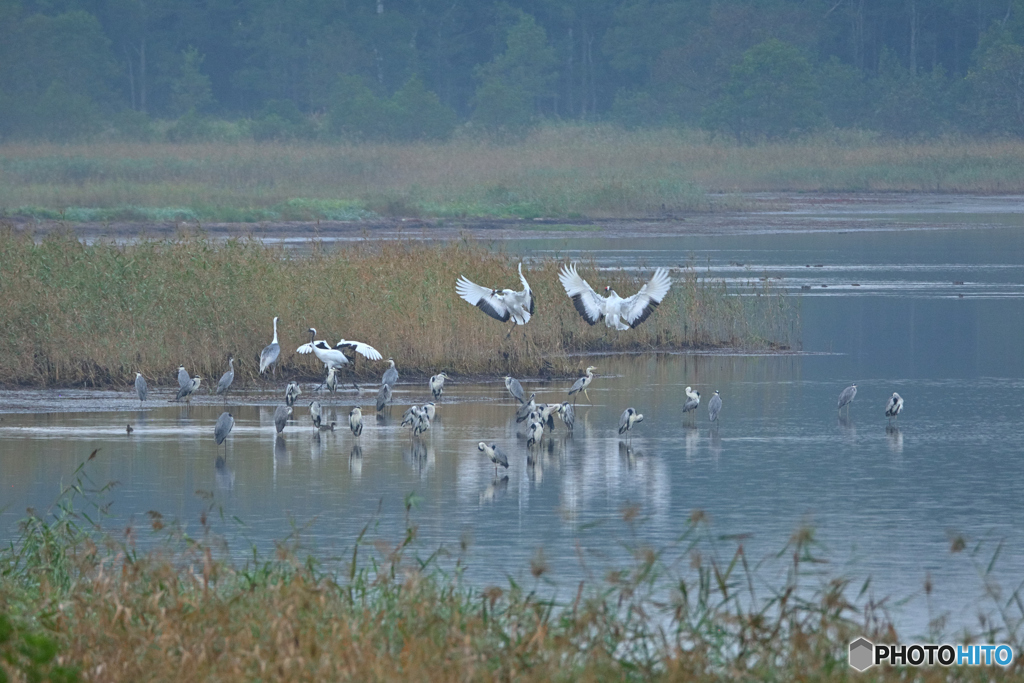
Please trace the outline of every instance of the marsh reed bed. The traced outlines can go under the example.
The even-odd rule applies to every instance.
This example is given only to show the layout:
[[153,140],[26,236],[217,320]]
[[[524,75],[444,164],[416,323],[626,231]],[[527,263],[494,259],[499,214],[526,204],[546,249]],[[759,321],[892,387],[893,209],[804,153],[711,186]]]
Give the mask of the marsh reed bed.
[[695,131],[628,131],[601,125],[547,126],[514,143],[504,144],[466,136],[447,143],[293,143],[211,142],[195,144],[101,143],[68,145],[34,144],[0,144],[0,215],[83,221],[175,221],[356,220],[376,216],[636,217],[744,206],[729,193],[758,191],[915,192],[1018,193],[1024,189],[1024,141],[945,139],[900,143],[868,134],[830,133],[790,142],[743,145]]
[[[180,364],[214,383],[226,367],[228,353],[236,357],[236,382],[256,378],[259,351],[272,340],[272,318],[278,315],[281,349],[280,370],[297,377],[318,378],[323,370],[315,357],[294,354],[296,347],[310,340],[306,329],[313,327],[332,344],[342,337],[370,343],[408,375],[430,375],[443,369],[456,374],[574,374],[586,363],[579,353],[729,346],[768,348],[788,341],[795,315],[784,294],[762,283],[752,283],[743,296],[687,267],[674,274],[674,288],[655,314],[638,329],[623,333],[585,324],[557,281],[558,261],[551,259],[527,264],[528,278],[536,294],[537,313],[528,325],[512,330],[459,299],[453,288],[460,273],[485,286],[518,288],[517,259],[467,241],[439,244],[409,240],[367,243],[329,252],[314,241],[309,255],[299,255],[254,239],[211,240],[199,234],[183,234],[174,239],[84,243],[70,234],[49,234],[40,240],[5,229],[0,234],[0,379],[7,384],[102,386],[129,384],[138,370],[151,381],[171,383]],[[621,292],[636,291],[648,270],[599,272],[583,266],[594,287],[608,283]],[[380,365],[358,358],[354,377],[379,378]]]
[[215,526],[222,517],[210,502],[190,536],[183,525],[154,511],[137,526],[111,533],[102,529],[107,486],[95,486],[81,466],[50,511],[30,511],[15,541],[0,551],[0,681],[249,681],[254,680],[457,681],[647,681],[997,681],[1021,679],[1021,621],[1024,614],[1018,592],[1008,596],[988,577],[996,560],[954,538],[951,552],[968,554],[990,589],[985,612],[995,615],[981,633],[946,638],[936,631],[931,642],[1004,642],[1019,654],[1010,667],[875,667],[858,675],[845,662],[849,642],[862,635],[875,642],[900,642],[882,600],[872,597],[870,587],[823,574],[824,557],[811,529],[799,528],[775,558],[788,568],[775,584],[766,582],[739,539],[716,536],[708,519],[698,510],[680,525],[680,537],[667,548],[653,548],[639,541],[643,510],[637,505],[618,511],[631,532],[624,543],[626,561],[599,577],[592,574],[565,594],[550,590],[544,556],[534,557],[525,582],[497,575],[490,585],[471,586],[461,578],[474,557],[471,543],[425,550],[418,542],[414,502],[406,499],[406,533],[399,539],[376,538],[372,515],[359,535],[344,542],[343,557],[322,557],[294,537],[282,539],[274,556],[233,562]]

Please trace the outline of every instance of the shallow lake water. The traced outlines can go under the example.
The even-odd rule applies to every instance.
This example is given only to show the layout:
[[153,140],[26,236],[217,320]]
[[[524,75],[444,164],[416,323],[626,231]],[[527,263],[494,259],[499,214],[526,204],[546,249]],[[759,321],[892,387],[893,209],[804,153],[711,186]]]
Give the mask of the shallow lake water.
[[[219,467],[212,432],[224,403],[204,394],[189,408],[167,403],[170,389],[158,391],[142,406],[128,392],[0,392],[0,404],[7,406],[0,422],[0,537],[10,539],[27,506],[45,510],[82,459],[100,449],[87,471],[96,483],[116,480],[107,528],[135,527],[143,543],[151,509],[199,533],[199,513],[213,505],[215,529],[239,559],[297,532],[305,547],[327,557],[349,553],[355,536],[370,522],[370,537],[398,542],[406,526],[406,496],[416,494],[411,519],[418,527],[421,555],[443,545],[455,553],[468,538],[467,578],[480,584],[530,580],[530,561],[542,551],[554,590],[570,600],[579,582],[627,560],[622,544],[636,540],[666,548],[683,532],[693,509],[706,511],[714,535],[741,535],[748,558],[768,560],[761,571],[765,585],[779,585],[786,558],[773,559],[798,527],[812,524],[828,574],[872,581],[874,597],[892,596],[891,613],[904,634],[924,634],[929,618],[948,613],[950,627],[975,627],[977,610],[990,611],[976,567],[966,553],[950,554],[951,534],[983,542],[980,566],[1004,543],[993,575],[1012,591],[1024,577],[1024,422],[1024,202],[1001,198],[965,201],[961,208],[900,200],[889,205],[764,215],[772,230],[725,231],[719,235],[648,235],[641,239],[585,234],[504,241],[502,247],[521,256],[584,255],[609,268],[689,265],[737,285],[767,277],[790,293],[800,312],[799,352],[781,355],[687,354],[600,356],[580,360],[599,367],[588,397],[579,401],[575,434],[568,439],[560,422],[528,467],[526,444],[512,418],[516,407],[500,382],[450,382],[430,432],[415,441],[399,423],[405,406],[430,400],[425,383],[400,383],[389,415],[373,416],[374,387],[321,399],[340,427],[315,437],[306,413],[313,386],[306,386],[282,439],[274,432],[273,411],[284,388],[228,397],[236,422]],[[524,378],[524,387],[544,401],[563,401],[570,381],[542,382]],[[511,467],[498,474],[475,445],[495,441],[510,455]],[[646,416],[627,443],[615,432],[620,413],[631,405]],[[363,405],[367,426],[358,441],[343,427],[352,404]],[[894,390],[907,401],[897,425],[887,425],[883,405]],[[702,393],[694,426],[680,413],[688,384]],[[835,410],[839,391],[855,381],[860,389],[847,415]],[[717,388],[724,402],[719,425],[709,425],[705,404]],[[840,211],[866,223],[857,230],[827,230]],[[632,526],[622,521],[622,510],[637,504],[641,515]],[[737,540],[718,541],[723,556],[732,553]],[[935,588],[929,605],[922,589],[927,578]],[[756,227],[755,217],[736,218]]]

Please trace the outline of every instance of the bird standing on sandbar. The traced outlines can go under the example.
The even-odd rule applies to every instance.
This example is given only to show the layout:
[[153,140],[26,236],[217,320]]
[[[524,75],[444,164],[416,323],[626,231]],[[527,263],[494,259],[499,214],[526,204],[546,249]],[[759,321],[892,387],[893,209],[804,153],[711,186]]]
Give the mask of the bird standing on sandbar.
[[183,397],[186,401],[186,403],[190,403],[191,395],[197,391],[201,383],[201,377],[197,375],[191,379],[188,384],[180,389],[175,400],[180,401]]

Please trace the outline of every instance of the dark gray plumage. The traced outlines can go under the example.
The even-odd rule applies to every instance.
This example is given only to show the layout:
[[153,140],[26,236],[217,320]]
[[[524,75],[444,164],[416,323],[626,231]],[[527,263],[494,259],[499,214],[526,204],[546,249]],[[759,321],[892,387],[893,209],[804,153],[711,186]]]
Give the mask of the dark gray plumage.
[[398,381],[399,375],[395,365],[393,358],[388,358],[387,363],[388,361],[390,367],[383,373],[382,380],[382,384],[392,387]]
[[280,346],[278,340],[278,334],[277,329],[278,317],[273,317],[273,338],[272,342],[262,349],[260,356],[260,366],[259,371],[261,375],[272,365],[276,363],[280,355]]
[[378,392],[376,399],[376,408],[377,412],[382,412],[391,400],[392,396],[392,391],[391,386],[387,384],[383,384]]
[[274,419],[275,427],[277,432],[280,433],[284,430],[288,420],[292,417],[293,410],[290,406],[280,405],[275,409]]
[[179,389],[185,388],[190,383],[191,379],[184,366],[179,366],[177,378],[179,385]]
[[223,412],[217,420],[214,431],[215,441],[218,446],[222,444],[233,428],[235,421],[232,415],[228,412]]
[[183,397],[187,403],[190,402],[191,395],[197,391],[201,383],[201,377],[197,375],[191,379],[188,384],[180,389],[175,400],[180,401]]
[[229,389],[233,382],[235,375],[233,365],[233,357],[229,357],[229,370],[223,374],[218,383],[216,394],[219,395],[223,394]]
[[135,381],[135,389],[140,401],[146,401],[148,396],[148,386],[144,377],[137,371]]

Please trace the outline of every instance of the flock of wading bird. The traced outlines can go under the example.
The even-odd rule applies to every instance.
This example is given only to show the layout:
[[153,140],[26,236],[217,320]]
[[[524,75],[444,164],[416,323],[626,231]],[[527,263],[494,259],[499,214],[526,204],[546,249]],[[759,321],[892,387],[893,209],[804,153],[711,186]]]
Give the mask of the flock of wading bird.
[[[598,294],[578,273],[575,264],[561,266],[558,278],[581,316],[590,326],[604,320],[607,327],[623,331],[635,328],[646,320],[669,292],[671,281],[667,268],[658,268],[636,294],[622,299],[609,285],[604,288],[605,296]],[[576,401],[581,392],[590,401],[587,390],[594,378],[594,365],[567,390],[574,401],[550,404],[537,403],[535,392],[527,398],[519,380],[509,376],[504,377],[506,389],[520,404],[516,413],[516,423],[524,424],[527,449],[540,444],[546,431],[555,430],[554,416],[559,416],[570,436],[573,431]],[[518,291],[483,287],[460,275],[454,288],[460,298],[501,322],[514,322],[508,334],[518,325],[526,325],[535,311],[535,300],[520,263],[518,270],[523,289]],[[295,349],[298,354],[313,354],[325,365],[326,377],[313,391],[325,388],[333,394],[337,392],[340,370],[360,355],[371,361],[382,361],[384,356],[369,344],[343,339],[333,346],[316,338],[317,330],[309,327],[310,341]],[[410,428],[414,439],[429,430],[437,409],[434,401],[421,405],[412,405],[404,413],[401,426]],[[375,404],[378,413],[388,409],[399,375],[393,358],[387,358],[388,367],[383,373]],[[285,387],[285,404],[277,406],[274,417],[276,431],[280,434],[294,415],[293,407],[302,390],[293,380]],[[273,317],[273,339],[260,353],[260,375],[272,370],[276,378],[276,363],[281,355],[277,326],[279,317]],[[174,401],[188,401],[201,385],[200,375],[190,377],[183,365],[178,370],[179,390]],[[627,407],[619,418],[618,433],[629,439],[634,426],[645,418],[632,407]],[[219,448],[234,427],[234,417],[225,410],[216,421],[213,434]],[[496,467],[508,467],[508,457],[497,444],[480,442],[478,447]],[[309,406],[310,419],[316,431],[334,431],[337,422],[324,423],[321,403],[314,399]],[[701,394],[688,386],[682,412],[695,420]],[[224,396],[234,381],[234,357],[229,357],[229,368],[219,380],[215,393]],[[361,408],[357,405],[349,412],[349,427],[357,439],[361,435],[364,423]],[[443,395],[447,374],[442,372],[429,378],[428,386],[435,401]],[[716,423],[723,404],[718,389],[707,403],[710,422]],[[894,392],[884,412],[891,419],[898,416],[903,407],[903,399]],[[136,372],[135,387],[140,401],[147,400],[148,388],[142,373]],[[855,383],[840,394],[838,408],[848,407],[857,393]]]

